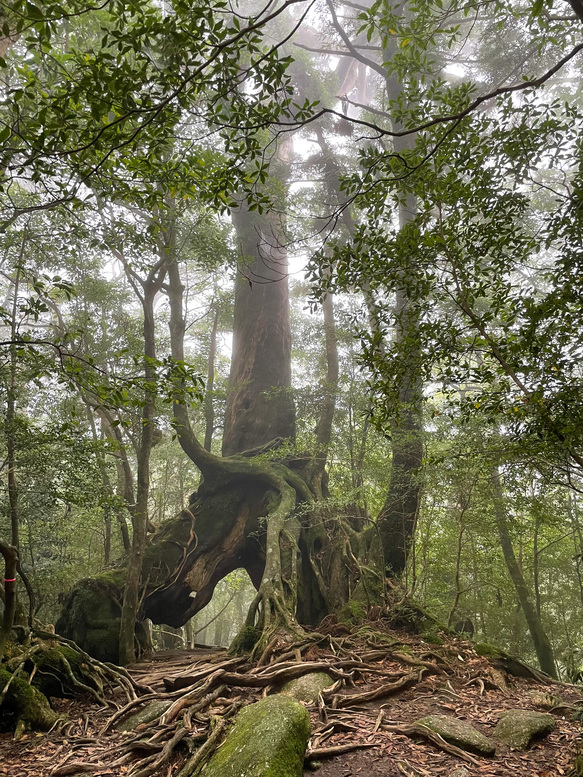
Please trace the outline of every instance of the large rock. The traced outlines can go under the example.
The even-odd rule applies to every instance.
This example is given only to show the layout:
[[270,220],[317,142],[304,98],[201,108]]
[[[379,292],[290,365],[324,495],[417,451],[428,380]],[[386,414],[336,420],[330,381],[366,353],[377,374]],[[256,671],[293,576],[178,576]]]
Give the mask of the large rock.
[[442,736],[445,741],[458,747],[468,752],[480,755],[490,756],[495,754],[495,747],[491,741],[468,723],[449,716],[434,714],[418,720],[417,723],[425,726]]
[[554,719],[550,714],[518,709],[511,709],[504,713],[500,718],[494,732],[495,736],[505,744],[516,749],[525,750],[534,739],[544,736],[554,730],[556,724]]
[[314,672],[289,681],[281,688],[280,693],[288,696],[298,701],[309,703],[317,700],[320,693],[327,688],[333,685],[334,681],[326,673],[320,672]]
[[246,707],[239,714],[234,725],[222,745],[212,757],[204,772],[204,777],[301,777],[305,751],[310,734],[310,720],[308,712],[301,704],[284,695],[276,694]]

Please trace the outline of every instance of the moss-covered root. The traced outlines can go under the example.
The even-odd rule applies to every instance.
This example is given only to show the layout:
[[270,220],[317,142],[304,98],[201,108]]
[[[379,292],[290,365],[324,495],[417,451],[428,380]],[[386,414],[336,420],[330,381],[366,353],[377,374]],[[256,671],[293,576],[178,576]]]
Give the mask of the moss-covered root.
[[204,772],[205,777],[296,777],[302,777],[305,751],[310,734],[310,719],[307,710],[299,703],[282,695],[277,694],[250,705],[240,712],[234,725],[223,744],[214,754]]
[[[275,638],[281,642],[293,642],[305,638],[305,633],[295,618],[297,602],[297,568],[299,525],[293,516],[296,500],[295,490],[282,478],[276,478],[279,494],[274,494],[267,519],[266,552],[266,562],[262,580],[257,594],[249,609],[245,624],[231,645],[230,652],[235,654],[251,649],[253,658],[259,658]],[[284,566],[285,568],[285,588],[284,585]]]
[[[29,661],[36,668],[33,683],[45,696],[63,697],[72,696],[77,692],[87,692],[102,704],[103,683],[98,673],[88,662],[84,661],[80,653],[65,645],[58,645],[54,643],[43,642],[43,649],[32,654]],[[29,671],[28,661],[25,668]]]
[[0,669],[0,693],[8,685],[4,698],[0,703],[2,726],[8,728],[14,728],[16,738],[21,737],[27,730],[49,730],[61,716],[52,710],[46,697],[35,688],[29,685],[25,680],[13,675],[5,669]]

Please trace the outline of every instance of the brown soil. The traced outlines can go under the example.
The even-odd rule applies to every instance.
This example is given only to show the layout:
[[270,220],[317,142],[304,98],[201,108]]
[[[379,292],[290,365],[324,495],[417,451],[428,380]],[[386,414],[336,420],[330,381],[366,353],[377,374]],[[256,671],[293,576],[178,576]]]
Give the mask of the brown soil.
[[[328,638],[326,643],[298,645],[290,651],[289,646],[273,646],[260,668],[241,662],[233,666],[222,649],[198,648],[193,651],[167,651],[131,668],[134,677],[160,693],[179,688],[197,673],[206,672],[202,692],[209,694],[208,673],[223,669],[221,681],[229,690],[210,700],[209,707],[189,717],[179,718],[199,740],[206,733],[210,715],[230,713],[277,688],[277,684],[250,687],[254,677],[295,670],[299,660],[334,668],[343,678],[341,686],[316,704],[309,705],[313,733],[309,748],[316,751],[317,764],[307,756],[305,775],[324,777],[424,777],[453,774],[456,768],[465,767],[464,777],[553,777],[567,775],[581,737],[581,723],[572,720],[574,711],[583,708],[583,697],[576,687],[507,676],[474,652],[471,642],[451,638],[442,646],[431,645],[409,634],[368,630],[355,635]],[[166,743],[176,731],[176,723],[160,726],[158,721],[130,734],[102,730],[116,708],[103,708],[88,700],[58,700],[54,707],[68,714],[70,722],[58,732],[28,735],[16,743],[9,734],[0,734],[0,773],[14,777],[63,777],[67,774],[92,774],[103,777],[130,775],[144,764],[142,751],[127,751],[132,740]],[[448,714],[471,723],[490,738],[502,711],[513,708],[542,710],[541,701],[532,697],[533,690],[561,697],[564,703],[549,710],[556,720],[556,730],[524,752],[513,751],[497,742],[497,756],[490,758],[471,756],[472,762],[446,751],[438,744],[386,728],[406,725],[430,713]],[[184,753],[178,746],[169,760],[153,773],[157,777],[173,777],[184,763]],[[370,746],[331,756],[325,749],[358,745]],[[364,695],[384,685],[386,694],[369,702]],[[116,692],[109,702],[122,708],[126,701]],[[124,764],[118,763],[125,750]],[[405,686],[399,691],[399,677]]]

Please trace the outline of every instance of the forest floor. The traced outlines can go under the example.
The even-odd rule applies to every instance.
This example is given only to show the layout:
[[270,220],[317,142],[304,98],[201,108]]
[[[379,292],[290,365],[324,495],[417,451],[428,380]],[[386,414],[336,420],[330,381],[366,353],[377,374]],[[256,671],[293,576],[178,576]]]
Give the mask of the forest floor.
[[[291,650],[277,649],[262,657],[259,665],[229,658],[223,649],[202,647],[186,651],[165,651],[130,668],[134,679],[151,688],[150,699],[158,698],[171,705],[163,717],[124,733],[111,725],[142,706],[137,700],[129,703],[118,692],[110,695],[108,708],[87,699],[55,700],[55,707],[67,715],[69,722],[47,734],[30,733],[16,742],[10,734],[0,734],[0,777],[64,777],[70,775],[175,777],[189,756],[180,741],[185,735],[201,742],[207,738],[210,716],[233,716],[239,708],[278,688],[284,680],[302,673],[302,667],[325,670],[338,680],[316,703],[307,704],[313,724],[304,774],[322,777],[425,777],[441,775],[448,777],[552,777],[568,775],[583,733],[583,724],[571,718],[583,703],[581,692],[573,686],[511,676],[476,653],[470,641],[447,638],[442,645],[430,644],[418,636],[392,631],[381,632],[376,628],[348,635],[329,635],[326,641],[300,643]],[[551,712],[556,722],[555,730],[525,751],[513,750],[497,742],[497,755],[488,758],[464,753],[442,742],[427,741],[409,726],[428,714],[447,715],[472,724],[479,731],[489,737],[504,710],[519,709]]]

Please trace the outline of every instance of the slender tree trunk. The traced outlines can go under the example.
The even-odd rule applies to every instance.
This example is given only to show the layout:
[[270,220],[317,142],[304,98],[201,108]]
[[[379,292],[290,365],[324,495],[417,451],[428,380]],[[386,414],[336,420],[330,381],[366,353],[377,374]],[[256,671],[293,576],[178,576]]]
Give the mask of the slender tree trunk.
[[[148,505],[150,478],[150,458],[153,445],[155,425],[154,420],[156,393],[155,389],[156,379],[155,361],[156,353],[154,302],[156,294],[160,291],[166,272],[167,253],[163,247],[163,258],[150,273],[147,281],[141,281],[142,289],[141,299],[143,314],[144,360],[144,378],[145,386],[141,422],[141,433],[137,459],[136,502],[132,514],[132,544],[128,562],[121,615],[119,652],[122,665],[135,661],[135,629],[140,603],[140,586],[144,554],[146,547],[148,520]],[[168,241],[173,240],[173,224],[171,234]]]
[[208,372],[204,403],[205,427],[204,447],[207,451],[211,451],[213,432],[214,434],[214,422],[215,418],[213,396],[215,365],[218,325],[220,309],[217,303],[214,315],[211,333],[208,360]]
[[453,603],[449,613],[447,626],[451,628],[453,625],[456,613],[462,593],[460,582],[460,577],[461,561],[463,545],[463,536],[465,531],[465,527],[462,522],[459,527],[457,542],[457,544],[455,578],[455,595]]
[[323,298],[322,303],[324,318],[325,346],[327,369],[324,390],[324,397],[321,408],[316,433],[316,452],[306,471],[305,475],[316,498],[321,500],[327,495],[324,480],[328,451],[330,444],[338,389],[339,365],[337,338],[334,311],[333,297],[332,293],[326,293]]
[[520,605],[528,626],[541,669],[553,678],[558,678],[552,646],[545,631],[541,620],[532,602],[530,594],[519,563],[515,555],[509,531],[503,491],[499,472],[496,468],[491,475],[494,509],[499,538],[507,568],[514,585]]
[[[18,334],[17,321],[18,299],[20,275],[20,269],[17,269],[14,282],[11,323],[11,334],[9,380],[7,390],[6,431],[7,465],[7,476],[11,531],[11,544],[18,549],[19,545],[19,523],[18,490],[16,476],[16,383],[17,361],[16,338]],[[24,249],[24,239],[21,253]]]
[[535,526],[533,540],[533,584],[534,588],[536,612],[539,618],[541,614],[540,578],[539,558],[540,554],[538,539],[539,541],[539,521],[537,517],[535,521]]
[[[104,515],[104,565],[110,564],[111,548],[111,510],[108,504],[103,509]],[[96,458],[102,481],[102,489],[105,496],[110,498],[114,496],[112,485],[107,470],[106,464],[103,455],[101,451],[96,451]],[[87,415],[92,435],[93,440],[96,445],[99,443],[99,438],[92,409],[90,404],[86,402]]]
[[[115,460],[117,476],[117,492],[127,507],[127,511],[131,512],[135,504],[133,481],[133,475],[127,454],[124,442],[119,426],[114,425],[114,420],[105,408],[99,406],[98,410],[102,423],[102,427],[106,437],[116,443],[117,449],[115,456]],[[116,509],[116,516],[119,527],[125,554],[129,553],[131,546],[131,540],[126,519],[126,510],[123,506]]]

